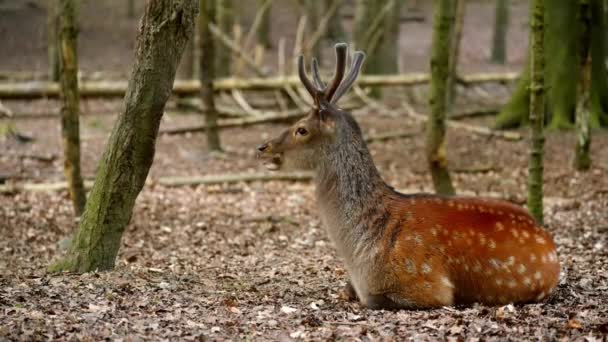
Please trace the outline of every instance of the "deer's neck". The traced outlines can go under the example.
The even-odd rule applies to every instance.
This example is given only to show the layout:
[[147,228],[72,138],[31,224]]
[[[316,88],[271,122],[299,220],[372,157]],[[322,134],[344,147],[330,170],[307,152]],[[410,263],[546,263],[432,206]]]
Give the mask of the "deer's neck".
[[350,140],[348,144],[340,144],[338,148],[327,150],[317,170],[316,183],[317,202],[323,221],[340,253],[345,258],[354,261],[359,254],[374,248],[373,243],[380,232],[382,219],[387,217],[387,212],[383,204],[383,199],[389,189],[382,179],[374,164],[371,156],[364,142],[354,143]]

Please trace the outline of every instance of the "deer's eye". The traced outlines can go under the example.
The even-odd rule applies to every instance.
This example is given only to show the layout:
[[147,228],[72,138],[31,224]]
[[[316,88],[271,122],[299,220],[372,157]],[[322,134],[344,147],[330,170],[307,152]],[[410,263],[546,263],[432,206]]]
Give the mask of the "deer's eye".
[[308,132],[305,128],[301,127],[299,128],[297,128],[296,133],[295,131],[296,135],[304,136],[308,134]]

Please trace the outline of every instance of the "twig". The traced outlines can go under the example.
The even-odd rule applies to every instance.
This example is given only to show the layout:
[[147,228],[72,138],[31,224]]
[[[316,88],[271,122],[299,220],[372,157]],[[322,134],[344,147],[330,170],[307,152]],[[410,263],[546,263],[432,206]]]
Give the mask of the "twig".
[[342,1],[343,0],[337,0],[332,2],[331,6],[321,20],[318,27],[312,35],[310,39],[306,42],[304,50],[308,52],[312,51],[314,47],[318,42],[327,28],[327,25],[330,19],[333,17]]
[[244,48],[247,49],[251,47],[253,40],[257,32],[262,21],[263,16],[270,7],[272,0],[266,0],[259,8],[256,14],[253,22],[244,40],[243,45]]
[[232,97],[237,104],[249,115],[254,116],[260,116],[262,113],[249,105],[249,104],[244,97],[241,91],[237,89],[234,89],[231,91]]
[[215,24],[209,23],[209,28],[212,34],[219,39],[220,42],[239,56],[257,75],[262,76],[266,76],[267,72],[259,67],[250,57],[246,55],[244,51],[236,45],[236,43],[222,32]]

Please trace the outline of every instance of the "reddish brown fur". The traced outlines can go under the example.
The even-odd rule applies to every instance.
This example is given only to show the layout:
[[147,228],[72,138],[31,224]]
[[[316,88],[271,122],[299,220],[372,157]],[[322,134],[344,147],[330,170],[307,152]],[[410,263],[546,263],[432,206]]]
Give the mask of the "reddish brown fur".
[[390,213],[389,223],[386,227],[380,245],[380,253],[384,259],[383,273],[386,277],[381,283],[386,286],[373,290],[397,302],[405,300],[417,307],[432,307],[457,303],[483,302],[490,304],[504,304],[512,302],[527,302],[543,299],[557,284],[560,270],[554,244],[550,236],[538,226],[524,209],[504,201],[474,198],[445,198],[434,196],[405,196],[394,194],[385,197],[385,203]]

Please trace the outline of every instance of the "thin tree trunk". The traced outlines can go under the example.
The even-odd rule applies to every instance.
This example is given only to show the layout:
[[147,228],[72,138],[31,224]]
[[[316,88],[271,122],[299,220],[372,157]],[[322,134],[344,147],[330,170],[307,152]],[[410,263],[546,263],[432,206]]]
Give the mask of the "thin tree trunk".
[[[233,30],[235,19],[235,5],[233,0],[216,0],[217,8],[216,15],[217,25],[228,37],[233,37]],[[232,52],[228,49],[222,48],[216,50],[215,77],[228,77],[231,73],[231,67],[233,60]]]
[[47,7],[47,49],[49,68],[49,80],[56,82],[59,81],[59,54],[57,46],[58,36],[58,0],[48,0]]
[[544,97],[545,84],[544,75],[545,70],[544,65],[544,41],[545,37],[544,26],[544,19],[545,15],[544,0],[533,0],[533,4],[531,16],[531,33],[530,76],[531,80],[530,87],[530,107],[531,141],[530,152],[527,206],[533,216],[539,224],[543,224],[543,166],[544,144],[544,136],[543,132],[545,108]]
[[448,113],[451,113],[456,93],[456,88],[457,68],[459,59],[463,26],[464,26],[465,8],[466,4],[464,0],[454,0],[455,15],[454,24],[452,32],[451,45],[449,59],[449,66],[448,82],[446,98],[446,104]]
[[205,122],[208,128],[206,134],[209,151],[221,151],[220,139],[217,124],[217,120],[218,114],[215,106],[213,94],[213,81],[215,77],[214,63],[215,59],[215,42],[209,27],[209,23],[215,24],[216,12],[216,0],[200,0],[200,12],[198,25],[199,27],[199,49],[200,53],[199,66],[199,78],[201,85],[200,97],[205,109],[204,113],[205,117]]
[[[399,43],[399,25],[400,9],[403,1],[399,0],[375,1],[377,0],[357,0],[355,9],[354,32],[353,38],[355,43],[355,48],[365,51],[368,56],[367,61],[364,67],[366,74],[394,74],[398,73]],[[370,95],[374,97],[379,97],[381,93],[380,89],[373,89]]]
[[125,108],[117,120],[98,168],[96,178],[83,215],[66,257],[49,268],[50,271],[59,271],[84,272],[109,270],[113,268],[123,232],[130,220],[135,201],[144,184],[154,157],[156,138],[165,104],[170,94],[179,60],[191,35],[198,11],[197,0],[148,0],[143,16],[137,41],[135,63],[125,100]]
[[78,71],[77,42],[78,29],[76,20],[77,14],[75,0],[59,0],[59,33],[61,72],[60,71],[61,124],[64,152],[64,172],[76,216],[80,216],[83,213],[86,201],[86,194],[81,173],[80,160],[79,110]]
[[579,83],[578,100],[576,115],[576,135],[577,137],[575,149],[574,167],[578,170],[588,170],[591,165],[591,161],[589,151],[591,139],[590,136],[590,96],[591,72],[592,65],[591,60],[591,42],[592,30],[591,26],[592,22],[590,0],[580,0],[581,5],[580,18],[582,27],[580,40],[581,44],[581,74]]
[[127,17],[133,19],[131,18],[135,18],[135,0],[127,0]]
[[[269,48],[272,46],[270,37],[271,25],[271,19],[272,5],[270,5],[270,8],[263,13],[260,24],[257,34],[258,43],[264,47]],[[258,7],[264,6],[265,0],[258,0]]]
[[347,37],[342,24],[342,19],[340,10],[342,6],[342,0],[324,0],[324,10],[327,11],[334,6],[334,2],[340,2],[336,11],[329,21],[328,26],[327,39],[328,39],[334,42],[339,42],[346,41]]
[[426,149],[427,159],[436,192],[442,194],[453,194],[454,190],[448,170],[445,141],[445,118],[450,72],[449,67],[450,49],[452,45],[453,31],[455,15],[455,3],[451,0],[435,0],[434,5],[432,49],[431,62],[431,91],[430,98],[431,116],[427,123],[427,134]]
[[[306,25],[309,37],[314,33],[319,26],[322,15],[324,2],[317,0],[304,0],[304,12],[307,16],[307,23]],[[319,39],[314,45],[310,47],[311,54],[321,62],[322,61],[321,46],[321,39]]]
[[506,39],[509,22],[509,0],[497,0],[495,11],[495,19],[493,37],[493,42],[491,56],[491,61],[495,63],[504,64],[506,61]]

